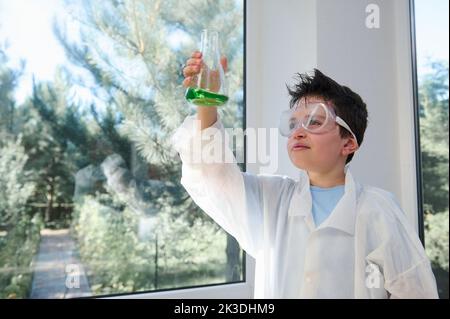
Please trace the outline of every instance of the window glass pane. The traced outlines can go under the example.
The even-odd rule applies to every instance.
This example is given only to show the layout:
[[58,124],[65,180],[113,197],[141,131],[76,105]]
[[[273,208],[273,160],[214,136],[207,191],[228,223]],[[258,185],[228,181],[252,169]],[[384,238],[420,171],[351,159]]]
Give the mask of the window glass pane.
[[449,3],[445,0],[415,0],[416,49],[417,55],[417,73],[418,82],[420,134],[422,165],[422,187],[423,195],[426,251],[432,262],[441,298],[448,298],[449,270],[449,187],[448,179],[449,159],[449,93],[448,89],[449,69],[448,59],[449,53]]
[[244,128],[243,73],[243,0],[206,1],[202,0],[98,0],[94,1],[72,0],[0,0],[0,298],[64,298],[125,293],[244,281],[244,254],[238,244],[197,207],[181,185],[181,161],[170,147],[169,137],[187,116],[196,110],[184,100],[181,67],[194,50],[198,49],[202,28],[214,28],[220,32],[221,53],[229,58],[227,76],[230,101],[220,111],[225,127]]

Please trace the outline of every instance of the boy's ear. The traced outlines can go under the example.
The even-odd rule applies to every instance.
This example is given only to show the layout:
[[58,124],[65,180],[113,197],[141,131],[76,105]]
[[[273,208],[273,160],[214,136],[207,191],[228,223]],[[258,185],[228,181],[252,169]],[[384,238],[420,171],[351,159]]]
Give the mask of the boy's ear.
[[341,152],[343,156],[347,156],[357,151],[359,147],[357,143],[353,137],[349,137],[343,147]]

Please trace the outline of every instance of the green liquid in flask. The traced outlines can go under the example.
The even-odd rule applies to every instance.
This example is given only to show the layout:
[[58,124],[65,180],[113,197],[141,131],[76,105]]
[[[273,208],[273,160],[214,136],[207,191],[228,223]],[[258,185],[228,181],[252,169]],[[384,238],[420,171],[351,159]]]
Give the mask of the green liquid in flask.
[[220,106],[224,104],[229,100],[227,96],[211,92],[202,89],[196,88],[188,88],[185,95],[186,99],[190,102],[196,105],[205,106]]

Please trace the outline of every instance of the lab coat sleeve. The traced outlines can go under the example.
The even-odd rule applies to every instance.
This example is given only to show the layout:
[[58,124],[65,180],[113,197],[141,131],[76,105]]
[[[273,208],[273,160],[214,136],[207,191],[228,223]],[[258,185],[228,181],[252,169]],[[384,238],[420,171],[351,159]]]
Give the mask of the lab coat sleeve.
[[374,223],[372,227],[377,228],[376,231],[382,240],[380,246],[368,256],[369,261],[371,259],[381,267],[385,281],[384,284],[385,288],[389,293],[391,299],[413,299],[438,298],[436,282],[431,267],[430,262],[416,232],[412,226],[393,195],[386,192],[380,202],[380,209],[383,210],[383,219],[382,223]]
[[[237,240],[242,248],[251,255],[255,256],[261,247],[262,225],[261,195],[260,186],[256,175],[241,172],[234,156],[228,146],[228,142],[225,138],[225,131],[218,114],[218,120],[209,128],[200,131],[197,126],[196,115],[187,117],[182,124],[171,137],[171,144],[181,157],[182,163],[182,172],[181,183],[196,204],[220,226]],[[203,160],[201,156],[214,154],[214,162]],[[215,157],[221,149],[224,156]]]

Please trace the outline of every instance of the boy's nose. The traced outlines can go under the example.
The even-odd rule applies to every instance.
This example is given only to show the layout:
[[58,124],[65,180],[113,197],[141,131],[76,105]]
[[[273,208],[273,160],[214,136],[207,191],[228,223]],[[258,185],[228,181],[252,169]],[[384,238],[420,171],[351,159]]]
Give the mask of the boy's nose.
[[307,133],[305,129],[304,129],[302,125],[300,125],[292,132],[291,137],[294,138],[301,138],[306,137]]

